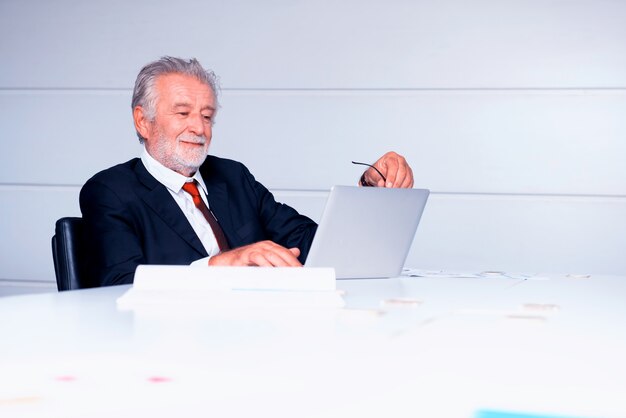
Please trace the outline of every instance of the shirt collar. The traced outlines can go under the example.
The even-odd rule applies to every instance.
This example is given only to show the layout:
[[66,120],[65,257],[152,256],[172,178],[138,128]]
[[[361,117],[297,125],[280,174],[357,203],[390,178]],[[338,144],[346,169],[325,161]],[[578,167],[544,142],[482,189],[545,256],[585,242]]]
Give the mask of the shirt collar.
[[158,181],[171,191],[177,194],[180,192],[184,183],[196,180],[206,195],[207,193],[207,189],[198,169],[192,177],[187,177],[168,168],[152,157],[144,146],[144,148],[141,154],[141,160],[148,172]]

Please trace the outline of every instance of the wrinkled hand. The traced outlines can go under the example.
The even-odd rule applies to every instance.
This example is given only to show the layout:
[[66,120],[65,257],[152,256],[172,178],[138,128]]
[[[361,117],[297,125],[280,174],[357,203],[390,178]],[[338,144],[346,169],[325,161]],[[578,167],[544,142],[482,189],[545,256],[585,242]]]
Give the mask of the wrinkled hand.
[[286,248],[268,240],[229,250],[214,256],[209,259],[209,266],[242,266],[281,267],[297,267],[302,265],[297,258],[300,254],[299,248]]
[[373,164],[383,175],[386,179],[386,183],[383,179],[373,168],[369,168],[364,174],[365,181],[370,185],[379,187],[398,188],[412,188],[414,183],[412,170],[408,164],[404,157],[394,152],[387,152]]

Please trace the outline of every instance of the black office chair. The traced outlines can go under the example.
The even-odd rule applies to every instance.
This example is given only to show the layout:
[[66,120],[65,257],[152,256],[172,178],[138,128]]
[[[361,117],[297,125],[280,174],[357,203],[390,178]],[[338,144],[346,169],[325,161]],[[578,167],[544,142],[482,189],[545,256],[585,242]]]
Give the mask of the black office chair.
[[52,251],[58,291],[79,289],[89,287],[85,272],[85,260],[83,254],[84,249],[83,228],[83,222],[82,218],[74,217],[65,217],[58,220],[55,227],[55,234],[52,238]]

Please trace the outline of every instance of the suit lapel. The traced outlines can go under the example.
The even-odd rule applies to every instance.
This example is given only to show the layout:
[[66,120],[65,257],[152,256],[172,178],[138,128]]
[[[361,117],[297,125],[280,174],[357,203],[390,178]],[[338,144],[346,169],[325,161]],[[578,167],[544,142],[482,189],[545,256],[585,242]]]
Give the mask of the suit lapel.
[[141,161],[135,166],[135,171],[139,180],[146,188],[141,191],[140,195],[143,201],[173,230],[196,251],[203,257],[209,256],[205,248],[175,201],[165,186],[158,182],[146,169]]

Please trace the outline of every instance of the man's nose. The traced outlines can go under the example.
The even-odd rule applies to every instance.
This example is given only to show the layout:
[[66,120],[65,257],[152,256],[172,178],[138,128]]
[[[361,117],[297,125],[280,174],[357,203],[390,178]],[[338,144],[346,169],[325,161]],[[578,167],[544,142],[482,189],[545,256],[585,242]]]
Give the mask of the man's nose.
[[206,126],[202,115],[196,115],[188,117],[188,130],[192,133],[199,136],[203,136],[205,133]]

